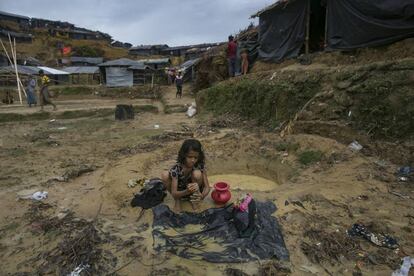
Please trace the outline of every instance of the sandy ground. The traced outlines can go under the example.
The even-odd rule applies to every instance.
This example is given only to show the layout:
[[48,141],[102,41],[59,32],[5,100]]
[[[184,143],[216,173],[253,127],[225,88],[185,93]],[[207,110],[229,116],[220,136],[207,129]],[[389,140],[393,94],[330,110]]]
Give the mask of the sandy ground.
[[[130,207],[129,202],[140,187],[131,188],[127,186],[128,180],[158,176],[173,164],[182,141],[187,137],[193,136],[201,141],[206,150],[208,173],[211,184],[221,179],[231,183],[233,199],[249,191],[258,200],[272,200],[278,208],[274,215],[280,223],[290,256],[288,267],[291,275],[390,275],[402,256],[414,255],[414,183],[399,182],[395,174],[397,165],[352,151],[347,146],[332,140],[310,135],[292,135],[282,139],[275,133],[268,133],[258,128],[213,128],[206,117],[187,118],[184,113],[164,114],[162,104],[156,101],[119,99],[111,100],[98,99],[57,101],[59,111],[111,107],[119,103],[152,104],[160,108],[160,113],[140,113],[131,121],[115,121],[113,117],[68,119],[69,120],[14,122],[0,124],[0,245],[1,275],[12,275],[18,272],[31,272],[49,268],[49,274],[57,274],[48,255],[65,236],[63,230],[37,231],[36,222],[31,221],[33,205],[31,200],[17,200],[17,194],[28,189],[49,192],[48,198],[44,202],[52,206],[44,213],[51,217],[63,217],[71,211],[76,218],[92,221],[101,234],[111,236],[101,247],[117,258],[112,268],[104,271],[101,276],[115,271],[120,275],[284,275],[275,259],[237,264],[217,264],[180,258],[168,252],[158,253],[153,249],[152,214],[148,209],[138,220],[139,210]],[[355,239],[357,246],[351,252],[339,239],[329,259],[320,261],[304,253],[303,242],[307,242],[316,254],[325,250],[330,234],[347,240],[346,230],[357,222],[369,225],[377,231],[389,234],[398,240],[400,247],[396,250],[374,246],[369,241]],[[184,98],[176,99],[173,87],[163,87],[164,97],[168,105],[189,104],[195,100],[184,90]],[[298,162],[298,154],[306,150],[320,150],[325,156],[319,162],[306,166]],[[62,183],[52,179],[83,166],[92,167],[91,171]],[[0,106],[0,112],[35,112],[27,108]],[[215,206],[209,196],[196,211]],[[280,143],[296,145],[295,150],[280,151]],[[312,239],[305,232],[319,230],[318,240]],[[164,202],[172,207],[173,199],[168,195]],[[193,211],[189,205],[184,204],[184,210]]]

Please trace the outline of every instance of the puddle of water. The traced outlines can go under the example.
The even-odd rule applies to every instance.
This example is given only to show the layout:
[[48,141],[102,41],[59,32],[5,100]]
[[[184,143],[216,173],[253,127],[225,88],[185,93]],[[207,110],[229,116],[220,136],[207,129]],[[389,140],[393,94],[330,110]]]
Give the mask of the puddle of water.
[[212,188],[215,183],[221,181],[227,182],[230,186],[230,189],[250,190],[255,191],[267,191],[275,189],[278,185],[277,183],[261,177],[251,175],[233,174],[221,174],[209,176],[209,181]]

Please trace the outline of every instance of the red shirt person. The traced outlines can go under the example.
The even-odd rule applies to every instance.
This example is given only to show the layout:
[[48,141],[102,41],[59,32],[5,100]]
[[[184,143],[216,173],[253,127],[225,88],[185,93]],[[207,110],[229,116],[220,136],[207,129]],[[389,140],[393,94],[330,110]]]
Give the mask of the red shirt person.
[[227,45],[227,53],[228,65],[229,75],[230,77],[234,77],[235,75],[236,64],[237,50],[237,44],[234,40],[234,37],[230,35],[229,38],[228,36],[229,41]]

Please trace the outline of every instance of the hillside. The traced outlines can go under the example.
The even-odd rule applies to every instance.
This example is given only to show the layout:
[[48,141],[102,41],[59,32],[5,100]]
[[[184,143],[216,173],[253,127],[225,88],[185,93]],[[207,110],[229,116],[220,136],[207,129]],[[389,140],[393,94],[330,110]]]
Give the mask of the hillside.
[[[62,58],[61,48],[69,46],[73,49],[71,55],[82,56],[101,56],[107,59],[114,59],[128,56],[128,49],[120,47],[113,47],[111,44],[111,39],[109,35],[96,31],[92,31],[77,27],[67,22],[53,21],[36,19],[31,27],[11,21],[5,20],[0,21],[0,30],[11,31],[20,34],[32,36],[31,42],[17,40],[17,53],[20,58],[33,57],[50,66],[56,66],[57,59]],[[72,38],[67,34],[74,31],[103,35],[98,39],[76,39]],[[3,42],[8,42],[8,37],[2,37]],[[40,23],[47,25],[42,26]],[[40,27],[35,25],[36,24],[40,25]]]

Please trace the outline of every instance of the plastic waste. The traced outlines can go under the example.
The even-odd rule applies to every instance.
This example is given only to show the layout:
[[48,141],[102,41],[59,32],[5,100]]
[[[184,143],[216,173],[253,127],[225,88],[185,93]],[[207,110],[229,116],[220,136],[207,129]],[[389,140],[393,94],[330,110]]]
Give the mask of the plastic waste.
[[190,118],[194,116],[197,112],[196,108],[196,104],[194,103],[192,103],[188,108],[187,113],[186,111],[186,115]]
[[82,271],[88,269],[89,267],[89,265],[82,265],[82,264],[78,266],[67,276],[80,276]]
[[356,141],[352,141],[354,142],[350,143],[348,147],[352,150],[355,151],[359,151],[364,147]]
[[31,197],[31,199],[40,201],[41,200],[46,199],[48,196],[48,192],[44,191],[43,192],[39,191],[37,192],[35,192]]
[[408,276],[412,265],[413,267],[414,265],[414,258],[409,257],[411,256],[407,256],[402,259],[403,261],[402,265],[401,265],[400,269],[395,270],[392,274],[392,276]]

